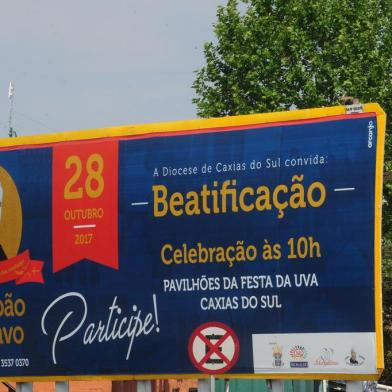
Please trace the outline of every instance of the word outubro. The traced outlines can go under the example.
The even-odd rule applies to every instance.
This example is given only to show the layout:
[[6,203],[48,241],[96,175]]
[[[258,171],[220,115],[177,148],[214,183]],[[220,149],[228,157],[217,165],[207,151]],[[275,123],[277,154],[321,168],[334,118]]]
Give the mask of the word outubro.
[[226,180],[222,182],[215,181],[211,184],[204,184],[198,189],[191,190],[185,193],[177,192],[170,192],[167,186],[160,184],[152,186],[154,204],[153,209],[154,217],[161,218],[169,214],[176,217],[184,215],[191,216],[205,214],[221,214],[242,212],[247,213],[254,211],[262,212],[276,209],[278,219],[282,219],[287,208],[295,209],[308,207],[319,208],[325,203],[327,191],[323,182],[316,181],[306,184],[302,183],[305,175],[292,175],[291,184],[281,184],[271,187],[267,185],[238,187],[236,180]]
[[[153,296],[154,313],[151,312],[143,314],[141,309],[133,305],[131,314],[123,315],[123,309],[117,305],[117,296],[114,297],[112,303],[108,308],[108,315],[106,320],[100,320],[97,322],[91,322],[85,327],[88,314],[88,305],[86,300],[83,295],[77,292],[69,292],[58,297],[48,306],[43,314],[41,321],[41,328],[44,335],[49,335],[50,330],[53,332],[52,341],[52,359],[54,364],[57,364],[57,358],[56,353],[59,344],[70,339],[84,328],[82,343],[85,345],[96,343],[98,344],[118,340],[128,339],[128,347],[126,355],[126,361],[130,356],[135,338],[151,334],[154,330],[159,333],[157,304],[155,293]],[[52,319],[53,314],[60,315],[61,320],[57,327],[48,329],[49,319]],[[62,309],[69,309],[70,303],[73,310],[63,312]],[[67,307],[63,306],[66,301]]]

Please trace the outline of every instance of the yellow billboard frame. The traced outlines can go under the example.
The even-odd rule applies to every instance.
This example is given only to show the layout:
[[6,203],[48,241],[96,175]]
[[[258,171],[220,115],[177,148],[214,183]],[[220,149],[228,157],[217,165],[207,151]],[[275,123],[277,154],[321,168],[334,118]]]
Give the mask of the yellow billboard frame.
[[[146,124],[117,126],[108,128],[100,128],[51,134],[44,134],[14,138],[0,138],[0,150],[17,148],[21,146],[43,146],[65,141],[70,142],[75,141],[137,136],[142,137],[182,134],[206,129],[210,130],[230,127],[259,125],[280,122],[289,122],[347,115],[347,106],[328,107],[281,112],[235,116],[218,118],[202,119]],[[381,224],[384,145],[386,122],[386,114],[377,103],[362,104],[363,113],[375,113],[377,120],[377,138],[374,215],[375,219],[374,248],[375,264],[374,268],[375,306],[376,355],[377,374],[314,373],[302,374],[276,373],[272,374],[227,374],[217,375],[216,378],[229,379],[311,379],[378,380],[384,368],[383,336],[382,329],[382,283]],[[0,381],[12,381],[21,382],[46,381],[97,380],[101,379],[120,380],[141,380],[164,379],[200,379],[210,377],[200,373],[180,374],[119,375],[94,375],[11,377],[0,378]]]

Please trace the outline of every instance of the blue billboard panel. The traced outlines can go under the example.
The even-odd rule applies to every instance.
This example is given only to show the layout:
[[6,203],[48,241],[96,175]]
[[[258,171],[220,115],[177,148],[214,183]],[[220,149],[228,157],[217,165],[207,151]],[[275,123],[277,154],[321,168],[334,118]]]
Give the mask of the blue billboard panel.
[[60,140],[51,139],[41,144],[24,143],[0,148],[0,281],[1,285],[0,378],[43,377],[112,376],[160,378],[170,375],[195,375],[199,373],[265,376],[269,374],[314,374],[377,375],[379,338],[377,319],[380,310],[374,297],[379,291],[379,230],[380,174],[384,131],[375,112],[365,112],[360,114],[320,116],[304,115],[301,120],[273,122],[243,122],[234,126],[209,127],[172,132],[168,124],[167,132],[122,134]]

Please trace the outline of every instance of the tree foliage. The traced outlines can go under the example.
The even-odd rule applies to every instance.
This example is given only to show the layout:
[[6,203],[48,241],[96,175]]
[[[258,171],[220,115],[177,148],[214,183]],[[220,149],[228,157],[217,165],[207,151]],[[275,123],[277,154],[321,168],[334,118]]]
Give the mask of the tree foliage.
[[[215,42],[209,42],[204,45],[205,65],[197,71],[193,85],[196,95],[193,101],[197,107],[198,115],[202,117],[214,117],[301,108],[307,108],[340,104],[342,96],[353,96],[364,102],[378,102],[387,113],[392,113],[392,0],[228,0],[227,5],[218,7],[217,20],[214,26]],[[384,188],[383,229],[383,278],[385,370],[381,381],[392,385],[392,173],[392,139],[388,133],[386,142],[385,169],[388,174]],[[388,119],[387,126],[388,131],[392,122]]]
[[197,95],[195,101],[200,117],[211,117],[288,109],[294,105],[299,108],[317,107],[339,103],[339,98],[346,95],[352,95],[364,101],[379,100],[388,112],[392,104],[392,2],[388,0],[360,0],[356,1],[342,0],[245,0],[239,5],[237,0],[229,0],[227,6],[218,7],[217,21],[214,27],[217,43],[206,43],[204,49],[206,65],[198,71],[193,85]]

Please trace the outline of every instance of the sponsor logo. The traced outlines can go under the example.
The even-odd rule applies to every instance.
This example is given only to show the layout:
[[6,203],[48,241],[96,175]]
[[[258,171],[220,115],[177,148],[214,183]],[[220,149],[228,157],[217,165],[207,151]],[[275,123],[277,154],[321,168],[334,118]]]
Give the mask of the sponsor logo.
[[303,346],[297,345],[291,348],[289,353],[292,360],[291,362],[290,360],[290,367],[293,368],[307,368],[308,366],[308,361],[306,361],[308,355],[306,350]]
[[282,362],[283,351],[283,347],[278,345],[279,344],[274,344],[273,348],[272,349],[273,361],[272,365],[275,367],[282,367],[284,364],[283,360]]
[[319,357],[315,360],[314,365],[319,366],[338,366],[339,362],[335,360],[334,359],[334,350],[331,348],[326,348],[326,347],[321,350],[321,353]]
[[359,353],[357,352],[355,348],[351,348],[350,353],[350,355],[345,356],[345,363],[351,366],[361,366],[365,361],[365,357]]

